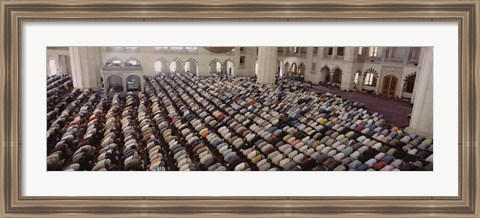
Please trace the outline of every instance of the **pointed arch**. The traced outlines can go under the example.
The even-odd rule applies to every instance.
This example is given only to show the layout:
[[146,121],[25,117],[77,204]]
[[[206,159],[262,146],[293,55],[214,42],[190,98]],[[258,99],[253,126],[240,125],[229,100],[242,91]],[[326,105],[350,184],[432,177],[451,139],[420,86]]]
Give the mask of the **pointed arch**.
[[176,57],[170,62],[169,69],[170,67],[170,72],[178,72],[183,73],[184,71],[184,64],[182,60],[177,57]]
[[368,73],[372,73],[376,76],[378,76],[378,72],[374,69],[372,68],[370,68],[364,71],[364,75],[366,75]]
[[404,80],[403,88],[403,92],[412,93],[414,88],[416,77],[416,72],[414,72],[409,74],[404,78],[403,82]]
[[218,60],[220,59],[215,58],[211,60],[209,64],[210,69],[210,73],[221,73],[222,71],[222,61]]
[[170,63],[168,60],[162,57],[158,58],[157,57],[156,61],[162,61],[168,64]]
[[214,63],[218,62],[222,63],[222,61],[218,60],[220,59],[215,58],[211,60],[210,63]]
[[379,74],[378,73],[375,69],[371,68],[368,68],[363,74],[363,85],[370,86],[372,86],[376,87]]
[[338,66],[337,66],[333,68],[332,71],[333,74],[331,79],[332,81],[332,83],[341,83],[342,79],[343,72],[341,68]]
[[340,71],[343,75],[343,69],[337,65],[338,66],[336,66],[330,70],[332,71],[330,72],[335,73],[336,71]]
[[[187,72],[187,71],[192,73],[196,75],[198,75],[198,69],[199,65],[197,60],[193,58],[190,58],[186,60],[184,64],[184,68],[186,72]],[[188,64],[188,68],[187,66]]]
[[182,66],[184,63],[180,58],[176,57],[174,59],[173,58],[171,62],[170,60],[170,64],[172,62],[179,62]]
[[227,76],[234,76],[235,66],[234,60],[233,62],[231,59],[228,59],[223,62],[224,74],[225,72]]
[[297,74],[299,78],[304,78],[305,74],[305,71],[306,67],[304,63],[302,62],[301,62],[298,67],[298,71],[297,69],[298,73]]
[[111,75],[107,77],[106,88],[107,91],[110,92],[123,92],[124,90],[123,81],[122,77],[121,77],[117,75]]
[[322,82],[327,83],[331,81],[330,74],[330,69],[326,64],[320,68],[321,73],[322,77]]
[[196,59],[192,58],[190,58],[186,60],[185,63],[189,62],[193,62],[197,64],[199,63]]
[[416,76],[416,72],[417,74],[416,70],[415,72],[410,73],[405,76],[404,80],[407,80],[405,79],[412,76]]
[[156,73],[158,73],[162,72],[166,73],[170,72],[170,67],[169,69],[170,63],[170,62],[164,58],[162,57],[158,58],[157,58],[154,63],[154,69]]

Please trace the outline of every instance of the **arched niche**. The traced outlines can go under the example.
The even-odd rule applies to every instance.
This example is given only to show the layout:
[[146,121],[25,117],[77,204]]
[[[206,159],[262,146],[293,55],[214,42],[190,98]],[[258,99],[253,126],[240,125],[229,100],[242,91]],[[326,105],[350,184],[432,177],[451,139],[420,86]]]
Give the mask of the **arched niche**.
[[109,75],[107,79],[107,88],[108,92],[123,92],[124,90],[123,80],[122,77],[115,75]]
[[126,77],[126,86],[127,92],[130,91],[141,91],[141,80],[140,76],[136,75],[130,75]]
[[181,73],[185,72],[182,61],[178,59],[175,59],[171,61],[170,64],[169,69],[170,67],[170,72],[177,72]]
[[342,80],[342,70],[339,68],[334,68],[333,74],[332,77],[332,83],[336,83],[340,84]]
[[235,67],[234,62],[231,60],[229,59],[224,62],[224,66],[226,67],[226,72],[227,76],[229,76],[230,77],[236,75],[233,73],[235,73],[234,71]]
[[198,75],[198,62],[194,59],[191,58],[189,59],[185,62],[185,68],[184,66],[185,72],[189,72],[194,74],[197,75]]
[[170,72],[169,66],[169,62],[163,58],[158,58],[154,63],[154,69],[155,73],[166,73]]

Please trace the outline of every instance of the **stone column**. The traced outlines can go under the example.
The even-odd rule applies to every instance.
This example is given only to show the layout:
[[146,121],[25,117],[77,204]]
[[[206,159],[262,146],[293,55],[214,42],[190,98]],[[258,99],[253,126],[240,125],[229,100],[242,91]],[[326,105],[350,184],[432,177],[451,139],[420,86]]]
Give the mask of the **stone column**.
[[96,90],[101,89],[101,72],[100,55],[100,51],[98,47],[70,47],[69,49],[71,66],[72,68],[72,77],[73,83],[75,88],[84,89],[90,88]]
[[[314,74],[312,74],[312,70],[313,56],[313,47],[307,47],[306,54],[305,74],[305,81],[310,81],[314,83],[315,83],[314,76]],[[318,83],[318,82],[319,81],[315,82]]]
[[333,47],[332,52],[331,58],[332,60],[336,58],[338,49],[337,47]]
[[405,128],[407,133],[415,133],[429,137],[433,136],[433,47],[429,47],[422,50],[421,60],[423,59],[421,66],[421,73],[416,76],[420,77],[415,85],[419,94],[415,97],[414,104],[409,127]]
[[54,54],[56,55],[53,55],[53,58],[55,63],[56,69],[54,69],[56,75],[57,74],[61,74],[61,72],[60,67],[61,69],[60,63],[60,59],[58,54]]
[[324,47],[318,47],[316,59],[316,65],[317,63],[316,70],[317,74],[314,76],[318,79],[315,80],[318,81],[314,84],[319,84],[320,81],[324,82],[325,80],[326,75],[321,69],[323,66],[324,52]]
[[361,91],[363,87],[364,79],[364,72],[360,72],[359,74],[357,87],[359,91]]
[[402,76],[398,78],[397,84],[395,92],[395,97],[401,98],[403,94],[403,88],[405,81],[405,77]]
[[386,57],[387,53],[387,47],[380,47],[377,49],[381,49],[381,62],[385,62]]
[[421,70],[417,69],[416,77],[415,78],[414,85],[412,93],[412,95],[410,103],[412,103],[413,104],[415,100],[415,98],[417,94],[417,86],[420,75],[420,71]]
[[258,70],[257,81],[258,83],[269,84],[273,84],[275,81],[275,76],[277,61],[277,47],[259,47],[258,60],[259,65],[258,66]]
[[403,64],[406,65],[408,64],[409,55],[410,51],[410,47],[405,47],[404,50]]
[[68,74],[69,69],[68,68],[66,59],[69,57],[65,55],[60,55],[58,56],[59,58],[59,70],[60,68],[59,72],[62,74],[66,74],[64,75]]
[[354,51],[355,51],[354,47],[346,47],[344,51],[344,66],[342,74],[341,87],[340,85],[341,90],[346,90],[348,91],[353,90],[354,86],[354,76],[356,71],[356,67],[354,63],[354,58],[355,54]]
[[66,69],[65,73],[68,75],[72,75],[72,69],[70,61],[70,57],[69,56],[65,56],[66,65]]
[[377,78],[377,82],[375,88],[375,92],[377,93],[381,93],[381,88],[383,84],[383,76],[380,76],[380,74]]

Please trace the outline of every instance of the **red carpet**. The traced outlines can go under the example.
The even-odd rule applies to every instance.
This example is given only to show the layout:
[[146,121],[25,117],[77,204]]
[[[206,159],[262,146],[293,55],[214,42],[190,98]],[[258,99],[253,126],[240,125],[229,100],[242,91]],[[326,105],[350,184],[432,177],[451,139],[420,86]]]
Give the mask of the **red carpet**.
[[409,101],[398,100],[378,95],[362,93],[358,92],[346,92],[336,89],[319,85],[314,85],[311,89],[315,91],[335,93],[343,98],[364,103],[366,109],[372,112],[377,112],[383,115],[386,121],[391,124],[395,126],[401,127],[405,127],[409,125],[410,120],[408,116],[412,111],[413,106]]

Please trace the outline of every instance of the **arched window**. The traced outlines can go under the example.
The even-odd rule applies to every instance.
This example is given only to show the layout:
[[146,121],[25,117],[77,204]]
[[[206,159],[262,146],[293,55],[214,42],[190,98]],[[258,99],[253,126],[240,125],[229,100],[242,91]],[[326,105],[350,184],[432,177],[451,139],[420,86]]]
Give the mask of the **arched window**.
[[363,51],[363,47],[359,47],[358,51],[358,55],[361,55]]
[[358,84],[359,74],[360,76],[360,71],[358,71],[355,73],[354,80],[354,84],[357,85]]
[[198,62],[197,64],[196,60],[192,59],[188,59],[185,63],[184,70],[185,68],[185,72],[189,72],[194,74],[197,75],[198,73]]
[[409,93],[413,93],[414,86],[416,77],[416,74],[412,74],[414,75],[410,75],[405,78],[404,86],[403,87],[403,91]]
[[378,53],[378,47],[370,47],[369,52],[369,56],[372,57],[377,57]]
[[333,51],[333,47],[329,47],[328,49],[327,47],[327,55],[332,55]]
[[376,72],[368,71],[365,75],[363,85],[370,86],[376,86],[377,79],[375,73]]
[[342,70],[338,68],[336,68],[333,74],[332,78],[332,82],[335,83],[339,83],[340,85],[342,78]]
[[227,60],[225,63],[226,67],[226,71],[228,72],[226,72],[228,76],[234,76],[234,64],[231,60]]
[[344,56],[345,51],[345,47],[338,47],[337,50],[337,55],[340,56]]

